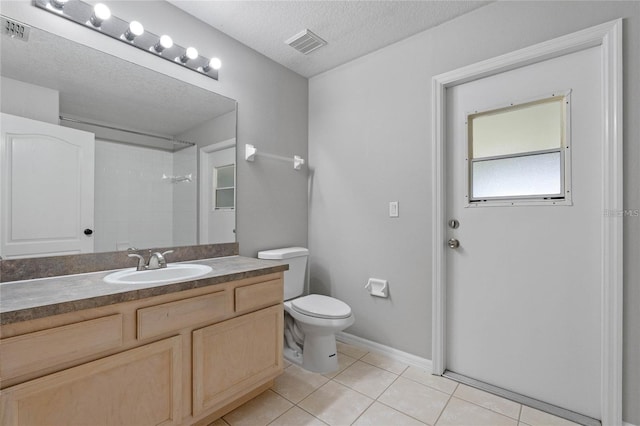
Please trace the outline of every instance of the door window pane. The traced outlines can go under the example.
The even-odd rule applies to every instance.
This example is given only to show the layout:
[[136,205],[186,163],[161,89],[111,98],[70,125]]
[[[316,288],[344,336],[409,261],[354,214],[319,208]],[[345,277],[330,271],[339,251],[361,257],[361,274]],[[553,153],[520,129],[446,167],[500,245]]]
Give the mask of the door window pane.
[[472,135],[471,153],[473,158],[482,158],[561,148],[564,131],[563,96],[549,99],[471,115],[469,119]]
[[474,199],[485,198],[517,196],[561,196],[562,172],[560,151],[547,153],[485,160],[473,162],[473,186],[472,195]]

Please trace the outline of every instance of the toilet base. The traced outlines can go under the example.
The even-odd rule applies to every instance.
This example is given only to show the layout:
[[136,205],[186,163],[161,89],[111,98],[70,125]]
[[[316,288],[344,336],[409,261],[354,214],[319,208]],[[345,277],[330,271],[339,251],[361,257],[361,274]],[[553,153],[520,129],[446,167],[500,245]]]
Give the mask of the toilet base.
[[334,334],[322,335],[315,335],[305,334],[303,354],[303,368],[310,371],[323,374],[332,372],[338,369],[336,342]]
[[[285,341],[284,345],[286,358],[292,362],[302,366],[306,370],[323,374],[333,372],[338,370],[337,348],[335,334],[351,326],[355,320],[353,314],[344,318],[327,318],[315,317],[299,313],[292,308],[291,301],[284,301],[286,330],[285,328]],[[291,323],[296,326],[291,329]],[[296,350],[300,356],[295,356]]]
[[309,371],[322,374],[330,373],[338,370],[338,366],[335,336],[332,335],[328,336],[320,336],[306,337],[305,340],[303,352],[301,353],[290,348],[285,345],[283,349],[283,355],[286,360],[303,368]]
[[303,354],[288,347],[287,348],[286,343],[283,350],[283,355],[284,359],[292,363],[302,367],[303,359]]

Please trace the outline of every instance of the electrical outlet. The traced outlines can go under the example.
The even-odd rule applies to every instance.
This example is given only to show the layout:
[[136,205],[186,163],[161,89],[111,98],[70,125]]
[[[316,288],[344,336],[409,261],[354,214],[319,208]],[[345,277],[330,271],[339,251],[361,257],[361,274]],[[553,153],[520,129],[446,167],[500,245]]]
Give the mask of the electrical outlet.
[[393,202],[389,202],[389,217],[399,217],[399,205],[398,201],[391,201]]

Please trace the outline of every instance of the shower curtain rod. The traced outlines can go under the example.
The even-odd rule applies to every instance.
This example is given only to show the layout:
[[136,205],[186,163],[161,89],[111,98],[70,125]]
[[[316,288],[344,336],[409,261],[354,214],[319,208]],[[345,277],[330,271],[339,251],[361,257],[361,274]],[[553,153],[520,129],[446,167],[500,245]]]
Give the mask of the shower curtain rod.
[[180,144],[184,144],[190,146],[195,146],[196,144],[192,142],[185,141],[154,134],[131,130],[116,127],[77,119],[67,117],[60,115],[59,119],[63,121],[67,121],[75,123],[88,125],[95,126],[112,130],[120,131],[133,134],[165,140],[173,143]]

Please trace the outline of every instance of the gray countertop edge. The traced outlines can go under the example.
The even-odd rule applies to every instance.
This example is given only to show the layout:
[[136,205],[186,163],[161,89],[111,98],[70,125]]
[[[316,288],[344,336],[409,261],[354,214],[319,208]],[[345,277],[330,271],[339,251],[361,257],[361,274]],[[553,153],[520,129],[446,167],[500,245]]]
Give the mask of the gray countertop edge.
[[[272,264],[254,268],[248,270],[241,267],[237,272],[231,272],[215,276],[207,276],[194,280],[144,287],[136,289],[80,298],[75,300],[61,301],[18,309],[10,310],[0,313],[0,325],[4,325],[89,309],[142,299],[225,283],[227,282],[285,271],[289,269],[287,264],[277,262],[252,259],[258,262]],[[199,261],[193,261],[188,263],[202,263],[209,264],[210,259],[203,259]],[[96,275],[95,279],[101,281],[105,274]],[[12,283],[13,285],[21,283],[17,281]],[[62,275],[61,280],[67,278]]]

